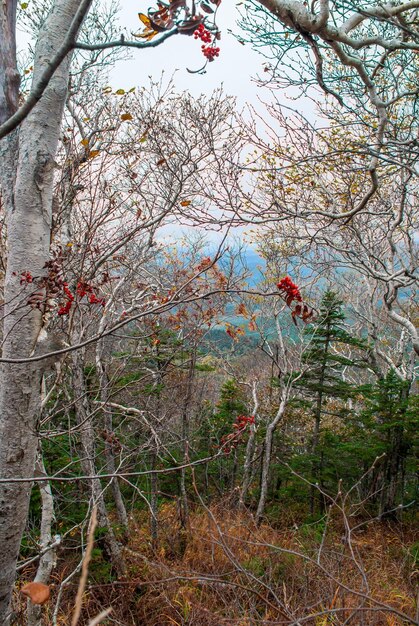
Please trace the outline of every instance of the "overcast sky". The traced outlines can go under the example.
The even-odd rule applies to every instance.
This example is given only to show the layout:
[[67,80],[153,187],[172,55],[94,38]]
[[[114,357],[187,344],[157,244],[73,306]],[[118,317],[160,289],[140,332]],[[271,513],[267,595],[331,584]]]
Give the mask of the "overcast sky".
[[[163,71],[167,79],[174,74],[174,81],[177,92],[188,91],[194,96],[208,94],[222,85],[225,93],[237,97],[237,108],[241,109],[248,103],[258,107],[258,96],[268,99],[267,91],[257,86],[254,77],[263,72],[263,63],[265,59],[248,44],[243,46],[228,30],[240,33],[236,22],[239,16],[236,3],[231,0],[223,0],[217,14],[217,24],[223,34],[219,46],[221,50],[219,58],[207,65],[205,74],[191,74],[186,69],[195,70],[203,66],[204,58],[201,52],[201,41],[188,36],[175,36],[156,48],[131,51],[132,59],[119,62],[111,72],[110,81],[113,87],[128,89],[135,86],[148,85],[150,76],[157,80]],[[121,11],[120,18],[121,26],[132,32],[140,32],[143,27],[138,18],[138,12],[146,12],[151,0],[120,0]],[[188,230],[172,225],[161,229],[160,238],[169,240]],[[207,238],[215,244],[222,236],[218,233],[207,232]],[[236,227],[233,231],[234,237],[244,236],[244,229]]]
[[[117,62],[110,73],[110,83],[114,89],[120,88],[127,89],[134,87],[147,86],[151,77],[157,81],[163,72],[168,81],[172,75],[177,92],[189,91],[193,96],[208,94],[222,85],[226,95],[231,95],[237,97],[237,108],[241,110],[247,104],[253,105],[263,116],[264,108],[258,99],[265,101],[271,100],[269,91],[257,85],[255,79],[257,75],[262,76],[266,59],[252,48],[251,44],[241,44],[228,30],[240,35],[240,30],[237,24],[239,14],[236,4],[243,5],[232,0],[223,0],[217,12],[217,24],[221,31],[220,56],[213,62],[207,64],[205,74],[191,74],[188,70],[197,70],[203,66],[204,60],[201,50],[201,41],[189,36],[176,35],[157,47],[143,50],[130,50],[131,58]],[[143,26],[138,17],[138,12],[146,13],[148,8],[156,3],[152,0],[119,0],[120,10],[119,18],[121,29],[132,33],[141,32]],[[29,40],[28,36],[21,32],[18,41],[21,49],[25,50]],[[278,99],[291,104],[282,92]],[[235,234],[242,233],[242,229],[235,229]],[[219,238],[212,234],[211,239]]]
[[[204,59],[200,49],[202,42],[188,36],[175,36],[156,48],[148,50],[132,50],[132,60],[118,63],[111,75],[111,83],[124,88],[147,84],[149,74],[157,78],[163,70],[168,77],[175,73],[176,88],[180,91],[188,90],[194,96],[211,92],[222,84],[227,95],[237,95],[239,105],[256,101],[259,90],[252,78],[263,71],[263,57],[253,50],[251,45],[241,45],[234,36],[228,33],[228,29],[240,32],[236,24],[238,13],[235,2],[231,0],[223,0],[217,12],[217,23],[222,33],[222,38],[219,44],[221,50],[219,58],[208,64],[204,75],[190,74],[186,69],[195,70],[202,67]],[[121,10],[120,24],[131,32],[142,31],[142,26],[137,15],[139,11],[146,12],[151,0],[120,0]]]

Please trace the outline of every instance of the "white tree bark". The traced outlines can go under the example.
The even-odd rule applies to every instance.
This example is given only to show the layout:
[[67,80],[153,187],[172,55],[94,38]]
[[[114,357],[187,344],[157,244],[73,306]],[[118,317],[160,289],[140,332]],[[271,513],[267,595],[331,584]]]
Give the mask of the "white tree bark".
[[273,439],[275,431],[284,414],[288,399],[288,393],[284,389],[281,399],[279,407],[272,422],[268,424],[265,437],[265,443],[263,460],[262,465],[261,490],[256,515],[256,522],[260,523],[262,517],[265,509],[268,493],[270,470],[270,464],[272,452]]
[[239,507],[244,508],[253,475],[252,468],[254,461],[254,457],[256,438],[256,430],[257,428],[256,423],[259,404],[257,393],[257,381],[253,381],[252,386],[252,391],[253,405],[252,414],[254,418],[254,422],[250,426],[249,436],[246,448],[243,470],[243,477],[239,500]]
[[[35,347],[42,325],[42,311],[31,308],[26,304],[29,292],[23,293],[19,278],[22,272],[29,270],[34,277],[44,274],[44,266],[49,257],[54,159],[57,148],[64,104],[66,99],[70,60],[69,55],[57,69],[40,101],[23,122],[19,130],[19,137],[0,142],[0,151],[8,150],[8,169],[1,178],[2,193],[7,212],[8,256],[5,290],[3,337],[3,357],[27,358]],[[37,449],[37,422],[40,410],[42,365],[32,363],[23,365],[3,364],[1,370],[0,393],[0,475],[4,478],[28,477],[33,475]],[[10,616],[9,607],[15,576],[16,561],[26,521],[31,487],[30,483],[10,483],[0,485],[0,624],[8,625]],[[34,83],[46,68],[69,28],[80,4],[79,0],[56,0],[39,36],[34,59]],[[13,60],[14,46],[14,25],[16,2],[4,3],[0,6],[1,38],[7,33],[9,60],[3,61],[10,65],[1,68],[8,76],[0,89],[0,119],[7,119],[15,105],[4,93],[4,88],[16,82],[16,64]],[[11,162],[16,158],[16,166],[13,172]],[[17,303],[24,307],[16,310]]]
[[[51,573],[56,561],[56,552],[54,548],[48,549],[52,542],[52,537],[51,530],[54,519],[54,501],[50,482],[46,481],[38,484],[41,493],[42,509],[39,548],[43,553],[39,561],[36,575],[34,581],[39,583],[48,584]],[[42,606],[32,604],[28,599],[28,626],[40,626],[42,623]],[[40,457],[37,464],[37,469],[41,472],[45,474],[45,469],[42,457]]]

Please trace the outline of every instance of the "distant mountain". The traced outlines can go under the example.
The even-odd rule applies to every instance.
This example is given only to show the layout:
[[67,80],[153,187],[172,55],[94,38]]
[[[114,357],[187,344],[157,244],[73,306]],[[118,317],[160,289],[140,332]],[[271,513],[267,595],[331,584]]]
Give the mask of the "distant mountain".
[[251,278],[249,278],[249,284],[253,286],[259,282],[262,278],[262,274],[266,268],[266,263],[264,259],[252,248],[248,248],[245,252],[244,257],[244,261],[246,266],[251,273]]

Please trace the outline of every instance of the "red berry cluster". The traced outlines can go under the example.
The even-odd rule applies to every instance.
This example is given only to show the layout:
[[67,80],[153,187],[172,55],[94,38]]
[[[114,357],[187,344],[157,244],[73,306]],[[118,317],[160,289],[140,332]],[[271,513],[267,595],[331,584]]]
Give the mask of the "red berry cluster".
[[211,34],[205,27],[202,23],[201,23],[194,32],[194,37],[196,40],[199,39],[205,43],[211,43],[212,38]]
[[221,446],[225,454],[229,454],[233,449],[235,449],[240,442],[245,431],[248,425],[254,424],[255,420],[255,416],[249,416],[239,415],[233,425],[234,432],[224,435],[221,439]]
[[[210,45],[208,46],[204,44],[211,44],[213,37],[210,31],[209,32],[201,22],[194,32],[194,37],[197,41],[199,39],[204,43],[201,47],[202,52],[206,59],[211,62],[217,57],[219,56],[220,48]],[[216,33],[215,38],[219,38],[220,37]]]
[[201,46],[203,54],[207,59],[207,60],[211,62],[214,61],[214,58],[219,56],[220,49],[219,47],[207,46],[203,46],[205,45]]
[[291,280],[289,276],[286,276],[277,283],[278,290],[283,294],[286,299],[286,302],[288,306],[295,300],[302,303],[302,297],[299,289],[297,285]]
[[33,277],[29,271],[24,271],[26,272],[22,272],[20,276],[20,283],[21,285],[26,283],[28,284],[33,282]]
[[74,300],[74,295],[73,295],[68,287],[68,283],[64,281],[63,286],[63,291],[67,299],[66,300],[64,305],[60,306],[57,313],[59,316],[68,315]]
[[77,283],[76,292],[80,299],[87,295],[88,296],[88,300],[90,304],[100,304],[104,307],[106,302],[104,298],[99,298],[94,292],[93,287],[86,282],[82,280]]
[[[106,302],[104,298],[101,298],[96,295],[93,287],[83,280],[81,280],[77,283],[76,292],[79,299],[81,299],[87,295],[89,304],[100,304],[101,306],[105,306]],[[64,282],[63,285],[63,290],[66,297],[67,298],[64,305],[61,306],[58,310],[58,315],[62,316],[69,314],[72,304],[74,300],[74,296],[68,287],[68,283]]]

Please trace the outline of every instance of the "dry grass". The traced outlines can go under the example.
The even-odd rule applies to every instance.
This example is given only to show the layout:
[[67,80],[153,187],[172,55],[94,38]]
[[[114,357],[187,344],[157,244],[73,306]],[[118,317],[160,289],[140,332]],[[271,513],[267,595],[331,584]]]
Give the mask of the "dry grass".
[[[315,525],[297,528],[274,528],[267,523],[257,528],[249,514],[217,505],[208,510],[196,509],[191,515],[189,528],[185,531],[179,527],[177,509],[170,503],[160,509],[160,536],[158,550],[152,551],[146,514],[138,514],[132,524],[126,555],[130,572],[128,580],[105,584],[92,584],[87,587],[88,597],[79,624],[85,624],[102,610],[112,606],[112,620],[102,623],[149,626],[248,626],[282,624],[298,624],[312,626],[339,626],[345,624],[369,626],[401,626],[410,622],[380,606],[380,602],[412,617],[410,623],[415,623],[415,579],[405,546],[414,541],[412,529],[406,526],[370,525],[356,533],[350,547],[344,537],[344,527],[341,520],[332,518],[326,534],[318,568],[319,532]],[[59,624],[69,624],[65,602]]]

